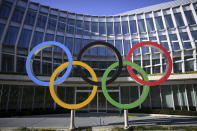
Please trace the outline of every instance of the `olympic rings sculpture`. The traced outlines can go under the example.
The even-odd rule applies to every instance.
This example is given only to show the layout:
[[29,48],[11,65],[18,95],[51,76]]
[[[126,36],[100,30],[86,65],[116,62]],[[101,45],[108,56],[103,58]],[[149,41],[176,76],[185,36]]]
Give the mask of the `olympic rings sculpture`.
[[[154,42],[149,41],[141,42],[137,44],[133,47],[130,50],[127,56],[126,61],[123,61],[121,55],[116,47],[115,47],[109,43],[102,41],[98,41],[92,42],[86,45],[80,52],[77,58],[77,61],[73,61],[71,53],[67,47],[62,44],[58,42],[52,41],[48,41],[41,43],[34,47],[29,54],[26,61],[26,70],[29,77],[33,82],[39,85],[44,86],[49,86],[50,93],[54,101],[60,106],[64,108],[71,109],[77,109],[81,108],[85,106],[91,102],[95,96],[99,85],[102,89],[105,97],[110,103],[118,108],[123,109],[130,109],[138,106],[144,102],[148,95],[150,87],[148,86],[155,86],[160,84],[166,81],[170,75],[172,70],[172,60],[169,53],[168,52],[164,47]],[[89,72],[92,77],[92,81],[86,76],[85,75],[85,71],[80,68],[81,73],[80,74],[84,81],[85,81],[91,85],[93,85],[93,88],[91,93],[89,97],[84,101],[78,104],[68,104],[62,101],[56,94],[54,85],[57,85],[63,83],[68,76],[71,71],[72,67],[72,65],[75,65],[80,66],[84,68]],[[142,46],[149,46],[157,49],[162,53],[166,55],[167,61],[168,62],[167,69],[164,74],[164,75],[160,80],[156,81],[150,82],[146,73],[140,66],[132,62],[131,61],[132,53],[138,48]],[[68,62],[66,62],[60,65],[52,74],[50,80],[50,82],[45,82],[40,80],[34,75],[32,66],[33,62],[33,58],[43,49],[48,47],[52,47],[53,46],[57,46],[63,49],[65,53],[66,53],[68,58]],[[110,97],[110,96],[107,91],[106,85],[107,85],[111,83],[116,79],[117,79],[121,72],[123,66],[126,66],[131,77],[138,83],[144,86],[142,94],[139,99],[129,104],[123,104],[119,103]],[[85,63],[80,61],[82,58],[86,50],[87,50],[94,47],[98,47],[102,46],[106,47],[110,49],[114,52],[116,57],[118,58],[118,62],[116,62],[109,66],[104,73],[101,82],[98,82],[97,77],[94,71],[90,66]],[[108,75],[112,69],[116,68],[117,67],[118,67],[115,72],[109,80],[106,79]],[[64,75],[56,80],[55,80],[58,75],[63,69],[67,68],[66,72],[63,74]],[[138,78],[138,76],[133,72],[133,68],[139,72],[143,79]]]

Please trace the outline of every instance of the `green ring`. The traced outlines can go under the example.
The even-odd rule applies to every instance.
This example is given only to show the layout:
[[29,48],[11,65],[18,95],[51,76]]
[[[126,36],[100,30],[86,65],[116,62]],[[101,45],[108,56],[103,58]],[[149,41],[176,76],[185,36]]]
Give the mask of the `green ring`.
[[[143,90],[142,94],[139,99],[138,98],[135,102],[128,104],[121,104],[112,99],[108,93],[106,87],[106,81],[107,77],[111,70],[118,66],[120,64],[117,62],[115,63],[114,63],[108,67],[104,73],[102,80],[102,87],[103,93],[106,98],[110,103],[118,108],[125,109],[129,109],[134,108],[138,106],[143,103],[148,95],[149,91],[149,86],[145,85]],[[144,70],[138,65],[129,61],[123,61],[123,64],[124,66],[129,65],[131,66],[135,69],[140,73],[141,73],[143,78],[144,78],[145,81],[149,81],[148,78],[148,77]]]

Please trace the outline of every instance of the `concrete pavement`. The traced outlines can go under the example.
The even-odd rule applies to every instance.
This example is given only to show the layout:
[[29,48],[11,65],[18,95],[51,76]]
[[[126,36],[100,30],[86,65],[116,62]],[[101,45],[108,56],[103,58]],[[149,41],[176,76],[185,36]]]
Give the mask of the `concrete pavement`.
[[[44,115],[28,116],[18,117],[4,118],[0,118],[0,129],[17,128],[25,127],[30,128],[56,128],[60,129],[60,128],[64,129],[69,128],[70,121],[70,117],[69,114],[54,114],[50,115]],[[197,117],[188,116],[168,115],[151,114],[133,113],[129,113],[129,125],[131,126],[135,126],[156,125],[165,125],[184,126],[197,126]],[[124,119],[123,115],[117,114],[97,113],[76,113],[75,122],[76,127],[96,127],[115,126],[124,125]]]

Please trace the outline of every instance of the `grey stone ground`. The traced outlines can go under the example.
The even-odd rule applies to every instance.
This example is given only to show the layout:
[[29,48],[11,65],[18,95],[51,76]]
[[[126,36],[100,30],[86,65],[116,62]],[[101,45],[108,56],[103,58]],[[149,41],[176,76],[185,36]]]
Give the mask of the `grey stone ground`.
[[[4,118],[0,118],[0,129],[10,129],[23,127],[32,128],[53,128],[64,129],[69,128],[70,121],[70,117],[69,114],[55,114],[51,115],[46,115],[28,116],[20,117]],[[197,126],[197,117],[186,116],[168,115],[145,114],[139,113],[141,114],[135,113],[130,113],[129,116],[129,125],[131,126],[135,126],[156,125],[164,125],[185,126]],[[101,114],[93,113],[88,113],[90,114],[84,113],[76,113],[75,122],[76,127],[92,127],[96,128],[105,127],[112,127],[122,125],[123,127],[124,123],[124,119],[123,115],[115,114],[111,114],[99,113]]]

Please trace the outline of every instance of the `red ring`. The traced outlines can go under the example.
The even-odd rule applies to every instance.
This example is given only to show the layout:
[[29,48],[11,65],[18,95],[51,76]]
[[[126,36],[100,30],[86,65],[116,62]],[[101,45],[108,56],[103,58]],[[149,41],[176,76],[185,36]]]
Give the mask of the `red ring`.
[[168,52],[164,47],[154,42],[148,41],[144,41],[142,42],[141,42],[137,44],[133,47],[130,50],[127,56],[126,60],[128,61],[132,60],[130,59],[132,55],[132,54],[134,51],[136,49],[140,47],[145,45],[149,45],[155,47],[160,50],[161,54],[163,52],[166,56],[168,61],[168,65],[169,64],[167,72],[165,72],[163,77],[160,80],[152,82],[148,81],[145,81],[137,77],[135,73],[133,71],[131,67],[132,66],[127,65],[127,69],[128,71],[135,81],[143,85],[154,86],[159,85],[167,80],[171,73],[172,69],[172,60],[169,53]]

